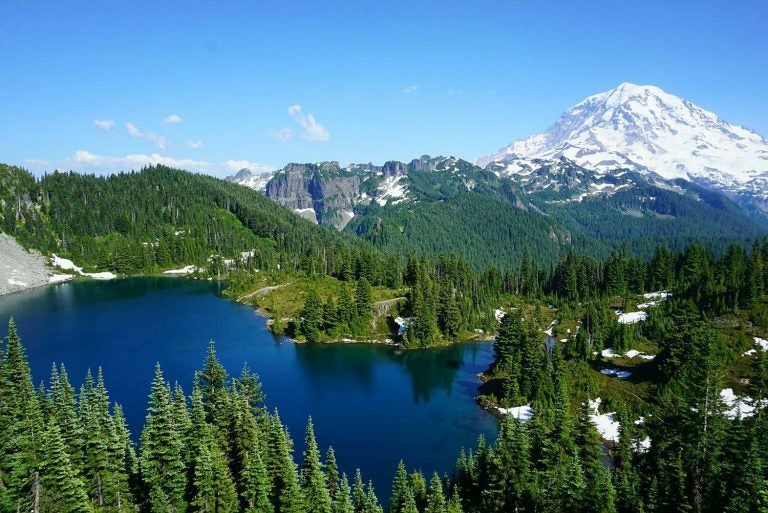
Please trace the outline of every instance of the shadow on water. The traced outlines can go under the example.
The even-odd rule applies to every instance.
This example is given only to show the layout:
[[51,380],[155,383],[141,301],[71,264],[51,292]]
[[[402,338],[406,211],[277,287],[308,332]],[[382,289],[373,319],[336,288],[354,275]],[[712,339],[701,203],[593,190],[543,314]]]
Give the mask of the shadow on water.
[[412,351],[405,351],[401,353],[389,352],[390,358],[401,366],[410,378],[412,386],[412,395],[414,403],[428,403],[435,392],[441,391],[450,397],[452,386],[462,362],[462,356],[465,349],[461,346],[452,346],[447,348]]
[[370,345],[352,345],[326,344],[320,345],[296,344],[296,361],[314,386],[327,386],[331,383],[343,386],[352,386],[365,390],[372,390],[374,382],[374,370],[376,366],[387,359],[388,348],[377,347]]
[[[296,360],[315,387],[327,387],[330,383],[357,387],[363,390],[372,390],[375,385],[375,372],[377,367],[386,362],[393,363],[408,376],[411,386],[413,403],[429,403],[436,392],[450,396],[455,385],[472,395],[476,395],[479,383],[473,378],[487,367],[487,360],[477,361],[479,346],[473,343],[466,343],[443,348],[414,351],[397,351],[390,347],[362,344],[342,346],[338,344],[318,345],[296,344]],[[460,371],[471,379],[457,380]]]

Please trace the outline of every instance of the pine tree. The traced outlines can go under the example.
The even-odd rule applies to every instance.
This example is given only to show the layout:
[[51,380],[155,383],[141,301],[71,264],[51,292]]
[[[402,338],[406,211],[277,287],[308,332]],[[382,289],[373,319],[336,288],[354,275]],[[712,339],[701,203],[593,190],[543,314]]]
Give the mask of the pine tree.
[[359,468],[356,468],[352,496],[353,509],[355,513],[362,513],[365,511],[366,495],[361,473]]
[[340,481],[340,486],[335,495],[332,510],[333,513],[354,513],[355,511],[351,498],[351,492],[348,480],[346,474],[342,474]]
[[184,498],[186,483],[185,468],[182,459],[182,443],[176,430],[169,386],[165,381],[159,364],[157,363],[150,398],[149,411],[141,437],[141,446],[140,465],[143,478],[149,491],[149,503],[154,512],[183,513],[187,507]]
[[325,462],[327,486],[328,484],[328,490],[331,500],[334,501],[339,488],[339,472],[333,448],[329,447],[326,453]]
[[200,513],[223,513],[236,512],[238,509],[237,494],[227,466],[227,462],[212,433],[208,432],[204,435],[206,439],[201,446],[195,458],[195,467],[193,483],[195,494],[192,504]]
[[443,494],[442,483],[437,473],[434,473],[430,481],[429,495],[428,495],[425,513],[446,513],[446,502]]
[[393,483],[392,493],[390,503],[390,513],[403,513],[405,508],[407,495],[410,493],[412,500],[413,496],[409,486],[408,477],[404,463],[401,459],[397,467],[395,477]]
[[72,465],[66,450],[64,441],[56,422],[51,421],[43,434],[42,439],[43,453],[46,455],[41,464],[42,472],[35,474],[34,481],[32,487],[41,489],[32,493],[37,497],[34,502],[39,505],[40,510],[55,511],[60,511],[64,513],[89,513],[91,509],[85,487],[76,470]]
[[266,467],[258,451],[254,450],[253,454],[246,455],[245,460],[245,476],[244,489],[242,494],[245,504],[245,513],[272,513],[274,508],[269,500],[270,483]]
[[300,332],[306,337],[307,341],[312,343],[321,341],[322,337],[321,332],[323,324],[322,314],[324,309],[319,296],[315,289],[311,289],[307,294],[307,298],[301,311],[300,315],[301,319],[300,324]]
[[0,475],[11,496],[17,499],[16,509],[21,508],[29,488],[29,483],[33,482],[44,454],[41,449],[44,428],[42,413],[32,381],[30,368],[13,319],[9,320],[7,342],[0,381],[0,442],[2,451],[0,455]]
[[305,443],[306,448],[303,454],[304,459],[300,475],[300,485],[305,498],[307,513],[331,513],[331,499],[320,459],[320,455],[314,433],[313,423],[310,417],[307,425]]

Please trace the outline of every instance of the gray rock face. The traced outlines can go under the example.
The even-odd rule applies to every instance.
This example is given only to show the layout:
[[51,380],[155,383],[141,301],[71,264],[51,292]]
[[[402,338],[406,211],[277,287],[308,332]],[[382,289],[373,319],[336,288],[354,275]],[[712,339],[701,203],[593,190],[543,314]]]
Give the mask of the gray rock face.
[[290,164],[276,174],[266,187],[265,195],[292,210],[313,209],[318,223],[339,227],[349,220],[349,215],[344,215],[345,211],[349,213],[359,201],[361,175],[351,173],[340,168],[338,162],[325,162],[317,164]]

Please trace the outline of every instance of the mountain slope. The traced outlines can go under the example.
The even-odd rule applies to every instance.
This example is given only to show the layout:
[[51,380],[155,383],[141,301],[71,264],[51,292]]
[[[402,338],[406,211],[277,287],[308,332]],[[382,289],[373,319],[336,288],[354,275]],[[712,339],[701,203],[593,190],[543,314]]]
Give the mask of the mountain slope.
[[555,262],[561,249],[574,247],[589,255],[604,256],[625,243],[637,255],[650,256],[656,244],[679,250],[695,239],[720,252],[729,244],[768,234],[765,224],[750,218],[743,209],[722,195],[683,180],[671,181],[649,171],[641,173],[627,169],[591,170],[564,158],[553,160],[530,159],[490,164],[484,169],[456,157],[421,157],[406,163],[392,161],[380,166],[359,163],[342,168],[336,161],[313,164],[290,164],[276,173],[265,189],[266,196],[317,223],[359,235],[383,250],[396,252],[457,253],[477,268],[493,264],[503,268],[517,268],[526,248],[543,264]]
[[259,193],[215,178],[160,166],[152,166],[137,172],[100,176],[54,172],[38,180],[22,169],[0,164],[0,230],[14,237],[24,246],[37,249],[46,254],[56,253],[74,259],[78,264],[96,266],[126,273],[142,272],[189,264],[208,266],[214,254],[223,257],[225,265],[241,265],[262,270],[337,269],[339,261],[361,258],[372,261],[382,257],[364,242],[353,237],[326,230],[300,219]]
[[667,179],[682,178],[729,193],[735,197],[746,195],[758,199],[768,198],[768,141],[755,132],[728,122],[688,101],[667,93],[657,87],[624,83],[612,90],[589,97],[566,111],[544,132],[510,144],[493,154],[477,159],[476,163],[484,167],[491,163],[508,163],[513,173],[518,159],[544,159],[555,160],[564,157],[585,167],[601,171],[624,167],[643,172],[652,171]]

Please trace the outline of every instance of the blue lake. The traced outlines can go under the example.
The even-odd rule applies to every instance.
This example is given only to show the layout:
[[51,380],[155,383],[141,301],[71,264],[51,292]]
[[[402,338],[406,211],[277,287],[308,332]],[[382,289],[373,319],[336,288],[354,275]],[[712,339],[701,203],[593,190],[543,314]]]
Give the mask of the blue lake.
[[311,415],[321,448],[334,447],[341,469],[351,476],[359,466],[365,478],[373,479],[379,498],[388,498],[397,461],[404,459],[409,470],[418,468],[429,474],[450,472],[461,447],[473,448],[480,433],[492,441],[497,435],[497,420],[474,403],[478,385],[477,374],[486,369],[493,357],[491,343],[467,343],[444,349],[399,353],[390,347],[367,345],[305,345],[272,335],[265,327],[265,319],[249,307],[218,297],[219,283],[157,277],[118,280],[109,282],[85,281],[40,288],[0,298],[0,334],[5,337],[8,318],[14,317],[36,381],[48,381],[52,362],[64,362],[73,384],[79,388],[87,370],[102,367],[111,399],[123,405],[134,439],[138,438],[144,419],[155,362],[159,362],[170,383],[178,381],[189,395],[194,371],[200,369],[210,340],[215,340],[218,356],[231,375],[239,375],[244,362],[260,376],[270,411],[276,407],[295,440],[297,460],[303,448],[304,426]]

